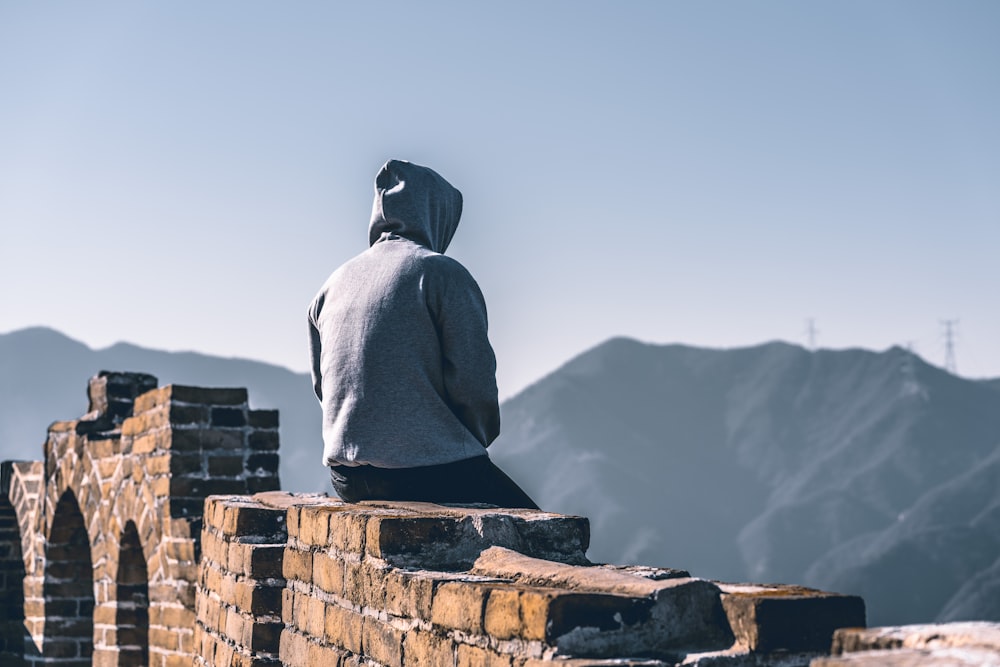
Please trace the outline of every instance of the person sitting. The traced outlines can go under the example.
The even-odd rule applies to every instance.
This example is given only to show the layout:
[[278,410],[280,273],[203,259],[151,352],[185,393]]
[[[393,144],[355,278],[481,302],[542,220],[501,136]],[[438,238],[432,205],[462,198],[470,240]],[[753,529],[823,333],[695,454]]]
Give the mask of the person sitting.
[[373,210],[369,226],[369,248],[333,271],[308,308],[312,381],[323,412],[324,465],[329,466],[333,489],[346,502],[369,500],[421,501],[441,503],[484,503],[506,507],[538,509],[533,500],[489,459],[486,449],[501,432],[495,357],[487,335],[487,313],[483,293],[469,272],[457,261],[444,255],[461,218],[463,199],[460,192],[432,169],[401,160],[388,160],[376,174]]

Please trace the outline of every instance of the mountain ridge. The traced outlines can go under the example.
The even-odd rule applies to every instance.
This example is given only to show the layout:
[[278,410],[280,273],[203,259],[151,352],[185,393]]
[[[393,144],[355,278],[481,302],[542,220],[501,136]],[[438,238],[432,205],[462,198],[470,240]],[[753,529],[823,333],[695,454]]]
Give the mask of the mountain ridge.
[[[712,578],[793,581],[867,595],[874,621],[932,620],[966,577],[974,576],[999,549],[984,521],[960,535],[964,548],[984,551],[978,561],[942,553],[931,544],[944,533],[929,530],[905,536],[915,556],[927,560],[926,575],[934,565],[953,567],[939,594],[904,604],[896,589],[881,587],[868,573],[886,571],[889,562],[873,553],[850,570],[846,556],[824,558],[843,544],[866,545],[879,539],[894,541],[893,525],[912,507],[925,514],[920,498],[981,465],[982,475],[994,474],[987,460],[1000,446],[1000,397],[988,386],[952,376],[897,346],[881,353],[858,349],[809,351],[781,341],[732,350],[713,350],[675,345],[652,345],[618,337],[585,352],[505,404],[504,427],[495,457],[544,507],[592,516],[595,537],[594,556],[605,561],[637,560],[660,565],[683,564],[695,574]],[[972,520],[956,509],[949,528]],[[620,497],[623,489],[634,501],[625,506],[606,499]],[[641,545],[628,534],[647,536]]]
[[161,386],[172,383],[201,386],[231,386],[248,388],[251,408],[279,409],[282,445],[280,473],[283,487],[290,490],[315,492],[325,490],[329,481],[319,465],[321,436],[319,409],[308,376],[270,363],[240,358],[224,358],[191,351],[171,352],[150,349],[122,341],[96,350],[49,327],[32,327],[0,335],[0,398],[4,407],[0,424],[0,459],[41,459],[47,426],[54,420],[72,419],[83,414],[87,409],[86,381],[101,370],[146,372],[157,377]]

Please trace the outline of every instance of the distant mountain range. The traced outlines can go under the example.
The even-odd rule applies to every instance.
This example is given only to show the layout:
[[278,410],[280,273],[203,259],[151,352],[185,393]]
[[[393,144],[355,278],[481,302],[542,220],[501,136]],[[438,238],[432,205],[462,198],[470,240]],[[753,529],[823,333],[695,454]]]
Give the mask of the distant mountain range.
[[651,345],[615,338],[583,354],[504,404],[504,433],[495,445],[495,460],[526,487],[545,508],[588,515],[593,521],[593,559],[681,566],[700,576],[733,580],[794,582],[864,596],[875,624],[968,619],[1000,620],[1000,396],[999,383],[959,379],[897,347],[882,353],[858,350],[812,352],[782,342],[735,350],[710,350],[674,345]]
[[251,408],[279,409],[281,446],[280,455],[280,475],[283,489],[316,492],[328,489],[329,479],[321,462],[321,413],[308,376],[275,365],[243,359],[217,357],[191,352],[164,352],[121,343],[97,351],[52,329],[36,327],[0,335],[0,459],[40,459],[48,425],[53,421],[73,419],[85,413],[88,406],[86,391],[88,379],[102,370],[146,372],[158,377],[160,387],[171,383],[201,386],[228,387],[248,387]]
[[[882,353],[859,350],[811,352],[782,342],[734,350],[711,350],[675,345],[648,345],[621,337],[592,348],[503,404],[503,434],[491,448],[491,456],[547,510],[590,516],[593,525],[592,560],[682,567],[710,579],[794,582],[865,596],[872,624],[975,619],[1000,621],[1000,380],[978,381],[957,378],[897,347]],[[0,458],[40,458],[47,423],[84,413],[86,379],[101,369],[148,371],[165,383],[249,387],[252,406],[281,410],[283,488],[302,492],[327,489],[325,470],[318,463],[320,449],[319,410],[306,375],[254,361],[148,350],[123,343],[95,351],[54,331],[36,327],[0,336]]]

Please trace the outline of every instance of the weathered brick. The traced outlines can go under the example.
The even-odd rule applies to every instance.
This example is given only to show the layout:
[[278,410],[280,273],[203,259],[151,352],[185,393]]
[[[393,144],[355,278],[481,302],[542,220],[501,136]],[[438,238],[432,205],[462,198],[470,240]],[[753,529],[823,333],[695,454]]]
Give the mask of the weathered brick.
[[166,428],[170,423],[170,414],[168,410],[165,406],[160,406],[155,408],[141,413],[137,413],[133,416],[126,419],[122,424],[121,431],[123,435],[134,435],[162,430]]
[[284,551],[283,562],[282,567],[283,577],[287,579],[311,582],[313,577],[313,554],[309,551],[299,549],[291,547],[287,547]]
[[325,609],[326,605],[323,600],[315,597],[308,597],[306,605],[306,617],[304,625],[300,624],[298,628],[305,629],[306,633],[319,640],[324,636],[325,630]]
[[171,456],[164,454],[146,457],[143,464],[145,468],[145,474],[151,476],[165,474],[170,472],[171,460]]
[[174,384],[164,388],[169,389],[171,399],[188,403],[198,403],[210,405],[239,405],[247,402],[247,392],[245,388],[207,388],[179,385]]
[[249,637],[244,646],[251,651],[260,652],[277,653],[279,649],[279,645],[280,635],[284,626],[280,623],[272,622],[258,622],[251,623],[249,630]]
[[860,597],[831,594],[799,587],[787,586],[753,587],[723,584],[722,604],[738,642],[750,649],[759,652],[779,650],[798,651],[825,651],[829,649],[835,630],[841,627],[858,627],[866,625],[864,601]]
[[342,511],[330,512],[329,521],[329,544],[334,548],[342,552],[360,555],[364,553],[365,547],[367,518],[364,513],[356,511]]
[[297,540],[299,535],[299,529],[300,517],[302,508],[294,505],[286,509],[285,520],[285,524],[286,532],[289,538],[293,538]]
[[250,426],[257,429],[279,429],[279,414],[278,410],[250,410],[248,414]]
[[293,630],[287,628],[281,632],[279,650],[279,658],[283,664],[289,667],[309,667],[308,658],[308,651],[309,643],[305,636]]
[[174,475],[184,475],[190,473],[201,473],[205,465],[205,461],[200,452],[188,453],[173,452],[169,458],[170,464],[170,473]]
[[255,545],[247,544],[249,551],[248,558],[244,560],[243,574],[256,579],[263,579],[282,578],[283,560],[285,545],[281,544],[271,544]]
[[340,664],[342,653],[335,648],[309,642],[307,653],[308,664],[318,666],[330,666],[335,667]]
[[191,657],[189,653],[185,652],[165,656],[163,663],[163,667],[190,667],[191,661]]
[[176,451],[199,451],[220,449],[225,450],[235,450],[242,449],[245,445],[242,431],[233,430],[193,429],[171,429],[170,434],[169,448]]
[[179,649],[179,640],[178,633],[174,630],[170,630],[163,628],[151,627],[149,630],[149,637],[150,647],[154,646],[168,650],[175,651]]
[[191,540],[186,540],[168,539],[162,545],[167,556],[180,560],[191,561],[195,561],[195,543]]
[[226,618],[224,628],[225,635],[232,641],[238,643],[243,642],[247,629],[246,627],[250,621],[235,608],[230,607],[226,609]]
[[246,425],[246,417],[245,410],[241,408],[227,407],[213,407],[211,410],[211,425],[214,427],[241,427]]
[[147,454],[155,451],[160,443],[160,439],[156,434],[150,433],[144,433],[132,439],[131,448],[132,454]]
[[264,585],[248,580],[237,581],[236,592],[236,599],[237,605],[241,610],[249,612],[256,616],[265,615],[279,616],[281,612],[281,588]]
[[512,656],[497,653],[487,648],[466,644],[459,644],[457,647],[456,658],[456,667],[512,667]]
[[239,499],[231,499],[224,503],[224,512],[221,529],[224,534],[242,539],[252,538],[272,538],[283,541],[285,537],[284,511],[257,504],[247,498]]
[[234,477],[240,475],[244,470],[244,459],[242,454],[234,455],[210,456],[206,458],[209,475],[215,476]]
[[208,407],[197,405],[180,405],[176,403],[171,403],[169,407],[169,423],[177,425],[207,424],[209,415]]
[[512,587],[498,587],[491,591],[486,604],[484,614],[484,629],[488,635],[501,639],[509,639],[525,635],[521,614],[520,589]]
[[370,561],[355,562],[347,561],[344,568],[344,586],[343,597],[353,604],[379,609],[383,608],[386,594],[385,579],[388,569]]
[[288,627],[293,627],[295,623],[295,592],[287,588],[283,588],[281,595],[281,614],[282,622]]
[[401,665],[404,635],[402,631],[371,617],[364,617],[362,632],[362,640],[366,655],[376,661],[385,665]]
[[422,667],[440,667],[444,665],[450,665],[454,664],[455,646],[453,641],[448,638],[428,632],[414,630],[406,633],[403,649],[407,666]]
[[193,611],[185,607],[178,605],[160,605],[158,608],[160,613],[158,619],[161,624],[167,627],[178,628],[191,628],[194,624],[195,616]]
[[301,513],[300,518],[298,539],[305,544],[316,546],[326,546],[329,540],[330,524],[330,512],[326,511],[310,511]]
[[477,583],[462,581],[454,581],[440,584],[435,591],[432,604],[431,621],[436,625],[459,630],[474,634],[482,633],[484,607],[491,588]]
[[319,633],[310,632],[310,625],[316,622],[310,615],[314,611],[312,605],[316,599],[312,597],[308,594],[296,591],[294,595],[294,615],[293,622],[297,630],[305,635],[317,639],[323,636],[323,625],[325,621],[325,615],[321,612],[319,620]]
[[168,386],[150,390],[145,392],[137,397],[134,402],[133,412],[138,414],[164,404],[169,400],[172,386]]
[[247,457],[246,466],[246,470],[252,474],[259,474],[262,472],[270,472],[274,473],[278,471],[279,461],[279,457],[277,453],[254,453]]
[[257,451],[277,451],[279,448],[279,434],[275,431],[256,431],[250,433],[248,437],[248,444],[251,449]]
[[328,604],[325,609],[325,631],[323,636],[324,640],[355,653],[362,653],[362,635],[363,617],[357,613],[334,604]]
[[342,596],[344,587],[344,562],[339,558],[321,552],[313,557],[313,583],[325,592]]

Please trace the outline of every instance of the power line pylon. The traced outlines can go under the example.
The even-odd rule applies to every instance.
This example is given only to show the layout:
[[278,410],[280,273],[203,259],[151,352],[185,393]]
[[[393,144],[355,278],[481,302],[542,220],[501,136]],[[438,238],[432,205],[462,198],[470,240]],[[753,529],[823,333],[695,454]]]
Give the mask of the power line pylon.
[[815,318],[810,317],[806,321],[806,328],[807,348],[811,350],[815,350],[817,345],[816,340],[819,332],[815,325]]
[[941,324],[944,328],[945,350],[945,362],[944,367],[950,373],[957,374],[957,365],[955,351],[955,343],[957,336],[957,331],[958,319],[947,319],[941,320]]

